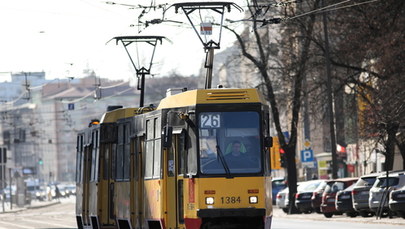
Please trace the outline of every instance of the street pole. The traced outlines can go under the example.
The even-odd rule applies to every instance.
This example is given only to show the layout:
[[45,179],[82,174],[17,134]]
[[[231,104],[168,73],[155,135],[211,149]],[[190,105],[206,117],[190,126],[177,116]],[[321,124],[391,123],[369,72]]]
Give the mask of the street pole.
[[145,82],[145,74],[143,71],[141,74],[140,72],[141,78],[140,93],[140,107],[144,107],[144,98]]
[[[323,19],[324,39],[325,50],[326,68],[327,83],[328,109],[329,120],[330,132],[331,141],[332,163],[332,178],[335,179],[337,178],[337,160],[336,139],[334,119],[333,102],[332,88],[331,71],[329,49],[328,31],[326,14],[324,11],[323,15]],[[321,1],[322,6],[324,5],[324,1]]]
[[3,194],[2,203],[2,208],[4,213],[5,211],[5,192],[4,194],[5,186],[5,163],[2,163],[1,167],[2,177],[1,176],[2,182],[2,196]]
[[12,210],[12,175],[11,177],[12,173],[11,170],[13,169],[9,168],[9,177],[10,181],[9,184],[10,200],[10,210]]
[[207,68],[206,76],[205,89],[210,89],[212,86],[212,80],[213,68],[214,50],[213,48],[208,48],[206,56],[205,68]]

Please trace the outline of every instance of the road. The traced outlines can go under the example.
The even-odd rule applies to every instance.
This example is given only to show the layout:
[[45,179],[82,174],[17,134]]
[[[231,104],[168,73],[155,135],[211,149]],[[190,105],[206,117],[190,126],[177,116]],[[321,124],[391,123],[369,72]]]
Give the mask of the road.
[[[387,229],[401,229],[405,228],[405,219],[399,218],[385,218],[377,220],[375,217],[367,218],[358,217],[354,218],[350,218],[343,215],[341,216],[334,216],[329,219],[320,214],[308,214],[288,215],[284,213],[279,209],[275,207],[274,212],[272,229],[335,229],[339,228],[356,229],[378,229],[382,228]],[[26,209],[16,212],[4,213],[0,214],[0,229],[71,229],[76,228],[74,205],[75,207],[75,201],[74,197],[69,199],[61,199],[61,203],[45,207],[34,209]]]
[[0,229],[52,229],[70,229],[77,228],[75,218],[75,198],[71,198],[69,199],[61,199],[61,203],[50,206],[33,209],[27,209],[15,212],[5,213],[0,214]]

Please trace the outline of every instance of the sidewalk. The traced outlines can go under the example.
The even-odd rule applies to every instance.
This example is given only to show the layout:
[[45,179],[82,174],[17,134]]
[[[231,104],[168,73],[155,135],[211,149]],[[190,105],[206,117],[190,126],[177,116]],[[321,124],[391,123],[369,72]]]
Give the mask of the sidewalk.
[[51,206],[54,205],[62,203],[59,201],[61,200],[42,201],[34,200],[28,205],[23,206],[25,207],[19,207],[15,204],[12,205],[12,208],[10,208],[10,204],[9,202],[5,202],[4,205],[4,212],[3,209],[1,201],[0,203],[0,214],[10,213],[14,213],[29,209],[34,209]]
[[335,215],[331,218],[326,218],[321,214],[314,213],[308,214],[297,214],[289,215],[283,212],[280,208],[274,206],[273,211],[273,217],[276,218],[282,218],[299,219],[304,220],[327,221],[334,221],[338,222],[340,221],[349,222],[354,222],[366,224],[383,224],[400,225],[404,225],[405,227],[405,219],[404,219],[400,217],[386,218],[376,219],[376,217],[370,217],[364,218],[359,216],[352,218],[345,215]]

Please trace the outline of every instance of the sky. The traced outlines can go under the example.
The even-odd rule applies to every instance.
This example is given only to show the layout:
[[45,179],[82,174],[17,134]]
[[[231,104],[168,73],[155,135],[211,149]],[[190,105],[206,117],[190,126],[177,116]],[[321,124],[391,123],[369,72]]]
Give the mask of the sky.
[[[82,77],[84,69],[93,69],[98,76],[114,80],[135,78],[135,71],[122,45],[117,45],[114,41],[107,43],[111,38],[118,36],[139,35],[155,35],[167,37],[171,42],[164,40],[162,44],[157,46],[152,68],[152,74],[156,77],[167,75],[174,72],[184,75],[198,75],[205,58],[203,46],[188,22],[185,14],[176,14],[173,7],[168,9],[165,15],[167,19],[184,22],[183,24],[175,23],[165,23],[158,25],[153,25],[146,28],[139,27],[143,30],[139,34],[137,25],[137,19],[142,9],[132,9],[121,4],[139,4],[148,5],[153,0],[112,0],[118,4],[112,5],[100,0],[0,0],[0,82],[7,80],[10,72],[26,72],[45,71],[47,79],[70,77]],[[232,34],[223,31],[220,51],[231,45],[235,39]],[[142,18],[145,20],[162,17],[162,10],[152,10]],[[243,13],[233,9],[230,14],[224,14],[228,19],[242,19]],[[154,0],[157,4],[175,1],[164,1]]]

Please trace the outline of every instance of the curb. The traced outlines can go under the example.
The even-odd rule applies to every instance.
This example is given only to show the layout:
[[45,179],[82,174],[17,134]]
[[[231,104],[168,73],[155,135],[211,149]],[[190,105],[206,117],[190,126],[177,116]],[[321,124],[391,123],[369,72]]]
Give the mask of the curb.
[[59,201],[57,202],[53,202],[45,204],[43,204],[35,206],[29,206],[13,210],[6,211],[2,212],[0,212],[0,214],[17,213],[25,210],[32,209],[37,209],[51,206],[62,203]]
[[47,204],[40,205],[36,206],[29,206],[25,208],[27,209],[37,209],[45,207],[51,206],[62,203],[59,201],[58,202],[54,202]]

